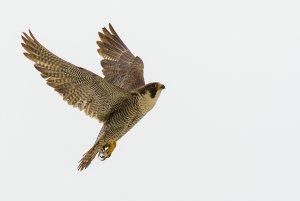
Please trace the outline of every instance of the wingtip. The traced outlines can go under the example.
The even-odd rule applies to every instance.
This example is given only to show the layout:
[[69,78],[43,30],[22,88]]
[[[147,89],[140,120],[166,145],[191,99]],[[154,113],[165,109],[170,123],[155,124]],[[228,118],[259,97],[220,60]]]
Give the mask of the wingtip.
[[102,41],[96,41],[96,43],[99,47],[103,45]]
[[31,40],[36,41],[36,40],[30,29],[28,29],[28,33],[24,32],[23,31],[21,36],[24,41],[29,40]]
[[36,40],[33,34],[29,28],[28,30],[30,35],[33,40]]
[[108,30],[106,27],[105,27],[103,27],[102,30],[105,35],[110,32]]
[[116,32],[110,22],[109,24],[109,28],[112,33],[116,35]]
[[[30,60],[34,62],[36,62],[36,57],[34,55],[27,52],[23,52],[23,55],[26,57]],[[35,64],[34,63],[34,65],[35,65]]]
[[33,61],[33,60],[32,56],[28,53],[27,52],[23,52],[23,55],[30,60]]
[[24,43],[26,43],[27,39],[25,37],[24,31],[22,36],[21,34],[21,37]]

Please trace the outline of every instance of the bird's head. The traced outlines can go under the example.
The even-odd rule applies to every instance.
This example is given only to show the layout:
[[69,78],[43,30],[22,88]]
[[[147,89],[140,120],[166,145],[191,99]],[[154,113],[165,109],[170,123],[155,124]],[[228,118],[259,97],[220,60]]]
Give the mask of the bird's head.
[[161,91],[166,87],[162,84],[158,82],[151,82],[153,83],[149,83],[142,87],[138,89],[138,92],[143,95],[148,95],[152,98],[155,99],[153,98],[158,98],[158,95],[159,97]]
[[152,82],[150,83],[145,85],[141,91],[139,92],[142,94],[149,94],[151,98],[159,98],[156,96],[159,96],[161,91],[162,90],[166,88],[165,85],[162,84],[158,82]]
[[146,85],[137,89],[137,94],[141,95],[142,96],[144,101],[143,100],[144,106],[142,107],[148,111],[152,109],[156,103],[159,97],[162,90],[166,88],[165,87],[163,84],[157,82],[153,82],[153,83],[146,84]]

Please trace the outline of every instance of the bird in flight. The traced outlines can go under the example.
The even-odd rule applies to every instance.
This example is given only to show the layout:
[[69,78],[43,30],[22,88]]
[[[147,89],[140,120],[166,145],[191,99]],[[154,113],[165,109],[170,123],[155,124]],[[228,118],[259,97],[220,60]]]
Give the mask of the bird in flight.
[[116,146],[116,142],[134,126],[148,112],[153,108],[165,86],[158,82],[149,83],[145,85],[143,74],[144,63],[138,56],[134,56],[123,42],[110,23],[108,29],[104,27],[99,34],[100,39],[97,43],[99,47],[97,51],[103,58],[101,61],[102,70],[104,78],[84,68],[79,67],[68,62],[60,58],[48,50],[38,42],[29,29],[29,34],[23,32],[22,37],[23,41],[22,45],[25,50],[24,55],[29,59],[34,62],[34,67],[40,72],[42,77],[46,80],[48,85],[54,88],[63,98],[69,104],[82,110],[89,116],[98,119],[103,125],[95,142],[91,148],[85,153],[79,163],[78,170],[86,169],[97,155],[102,160],[109,158]]

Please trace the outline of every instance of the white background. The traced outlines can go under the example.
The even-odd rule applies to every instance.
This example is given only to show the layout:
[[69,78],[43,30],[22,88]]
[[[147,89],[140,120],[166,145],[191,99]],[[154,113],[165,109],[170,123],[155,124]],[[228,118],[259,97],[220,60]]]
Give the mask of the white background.
[[[160,0],[144,1],[113,0],[81,1],[63,1],[59,0],[43,1],[3,1],[0,10],[1,29],[0,62],[1,73],[0,158],[0,200],[6,201],[15,200],[48,201],[59,200],[152,201],[259,201],[300,200],[300,145],[300,105],[300,56],[300,11],[299,1],[254,0],[250,1],[219,0],[201,1],[164,1]],[[88,118],[82,112],[67,105],[55,91],[46,85],[30,61],[23,56],[20,34],[30,28],[40,42],[54,53],[67,60],[101,75],[100,58],[96,50],[97,31],[111,22],[131,51],[142,58],[145,64],[145,82],[159,81],[165,84],[167,89],[163,92],[155,108],[120,140],[111,158],[103,162],[95,159],[89,168],[81,173],[77,171],[77,164],[81,157],[92,145],[97,136],[101,126],[96,120]]]

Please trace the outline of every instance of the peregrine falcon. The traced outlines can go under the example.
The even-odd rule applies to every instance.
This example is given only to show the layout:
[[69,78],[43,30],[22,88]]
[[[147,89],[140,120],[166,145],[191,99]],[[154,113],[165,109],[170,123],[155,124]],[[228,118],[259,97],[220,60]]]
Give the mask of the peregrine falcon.
[[101,62],[104,78],[84,68],[79,67],[68,62],[58,57],[41,45],[29,29],[29,34],[23,32],[22,37],[23,41],[22,45],[25,50],[24,55],[29,59],[34,62],[34,67],[40,72],[42,77],[46,80],[48,85],[54,88],[63,98],[69,104],[82,110],[89,116],[98,119],[103,125],[97,138],[93,145],[83,156],[79,163],[78,170],[86,169],[97,155],[102,160],[109,158],[116,146],[116,142],[125,134],[148,112],[153,108],[165,86],[158,82],[153,82],[145,85],[143,74],[144,63],[138,56],[134,56],[123,42],[110,23],[108,29],[104,27],[99,34],[100,39],[97,43],[99,47],[98,52],[103,58]]

